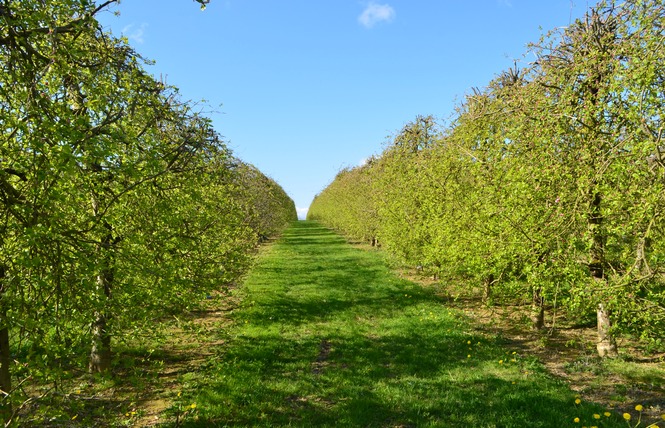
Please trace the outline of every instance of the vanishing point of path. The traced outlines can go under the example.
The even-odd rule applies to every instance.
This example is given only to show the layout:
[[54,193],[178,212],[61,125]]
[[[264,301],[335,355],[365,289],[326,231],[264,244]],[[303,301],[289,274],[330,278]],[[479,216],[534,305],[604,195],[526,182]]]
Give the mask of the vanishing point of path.
[[[387,266],[381,252],[355,248],[339,236],[315,222],[297,222],[263,252],[241,288],[241,304],[236,311],[223,350],[207,361],[200,372],[192,373],[184,387],[194,391],[198,417],[179,422],[179,426],[416,427],[545,427],[582,426],[573,422],[576,416],[587,420],[598,410],[592,405],[574,403],[574,394],[561,382],[549,376],[533,358],[501,345],[498,340],[475,329],[456,310],[446,307],[445,301],[430,290],[396,277]],[[607,418],[602,426],[621,426]]]

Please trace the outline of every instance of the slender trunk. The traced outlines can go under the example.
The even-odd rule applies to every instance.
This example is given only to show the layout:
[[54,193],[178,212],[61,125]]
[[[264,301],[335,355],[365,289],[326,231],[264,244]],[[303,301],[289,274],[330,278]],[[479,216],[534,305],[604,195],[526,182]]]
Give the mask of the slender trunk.
[[[601,193],[595,193],[592,201],[590,214],[588,221],[588,225],[592,240],[590,251],[590,261],[589,266],[592,278],[599,285],[604,286],[606,282],[606,278],[604,273],[605,259],[604,249],[605,237],[601,229],[603,219],[600,208],[602,199]],[[597,342],[597,351],[600,357],[614,357],[618,355],[616,342],[611,332],[611,312],[606,306],[604,302],[599,302],[597,309],[597,329],[598,333]]]
[[5,290],[5,280],[6,270],[4,266],[0,266],[0,323],[3,325],[0,329],[0,414],[0,420],[7,420],[11,417],[12,411],[11,404],[7,396],[11,391],[12,387],[10,367],[12,362],[10,350],[9,329],[6,323],[6,309],[2,301]]
[[495,278],[494,274],[489,274],[485,279],[483,285],[484,285],[483,290],[483,303],[489,303],[491,297],[492,291],[492,286],[493,286],[495,282]]
[[107,315],[102,312],[96,312],[92,327],[92,332],[93,336],[92,343],[92,347],[89,359],[89,371],[92,373],[103,373],[108,371],[111,367],[112,354],[111,349],[111,337],[108,332],[107,328],[108,324]]
[[[89,372],[94,373],[107,372],[111,366],[112,355],[111,348],[111,336],[109,330],[109,324],[111,320],[111,315],[108,308],[111,299],[114,279],[113,241],[113,231],[111,225],[102,219],[101,223],[104,229],[103,234],[97,247],[96,257],[101,263],[96,279],[96,289],[103,301],[100,308],[95,311],[92,326],[92,345],[89,360]],[[98,196],[93,194],[92,201],[93,215],[98,218],[101,214]]]
[[[105,372],[109,370],[111,366],[112,355],[111,348],[111,336],[108,328],[111,316],[107,309],[103,307],[95,312],[95,318],[92,324],[92,346],[89,363],[89,372]],[[97,290],[102,293],[106,304],[109,302],[112,296],[112,289],[114,278],[112,254],[112,236],[109,232],[104,238],[99,248],[99,254],[103,261],[103,265],[96,279]]]
[[611,333],[611,329],[610,312],[605,307],[603,303],[599,303],[597,311],[597,319],[598,335],[597,350],[600,357],[615,357],[618,355],[616,343]]
[[544,326],[544,316],[545,312],[544,305],[544,299],[542,296],[542,287],[533,287],[533,296],[532,300],[531,313],[530,317],[532,322],[532,328],[536,330],[541,330]]
[[652,272],[647,262],[646,255],[646,250],[649,246],[649,239],[643,236],[639,238],[636,249],[636,260],[634,268],[638,274],[642,275],[651,275]]
[[589,255],[590,260],[589,265],[592,277],[597,280],[605,280],[604,269],[605,261],[604,246],[605,238],[601,228],[603,219],[601,211],[601,205],[602,197],[600,193],[595,193],[592,200],[590,212],[588,218],[588,229],[592,240]]
[[[589,269],[594,288],[604,291],[607,287],[605,248],[606,234],[602,229],[603,217],[601,209],[602,195],[598,189],[598,179],[603,177],[604,164],[608,158],[601,154],[610,151],[603,135],[615,127],[607,117],[607,103],[603,90],[611,87],[612,75],[614,67],[615,48],[618,37],[614,20],[603,16],[595,10],[587,20],[584,37],[591,36],[595,45],[590,46],[589,52],[596,54],[584,74],[580,76],[585,80],[586,85],[580,85],[581,95],[585,98],[579,112],[587,126],[582,130],[583,144],[587,144],[594,152],[590,158],[590,163],[584,166],[587,172],[593,174],[594,178],[588,194],[591,199],[587,220],[588,232],[591,238],[591,244],[589,252]],[[606,300],[600,300],[597,307],[597,323],[598,333],[597,352],[603,358],[617,355],[616,343],[611,332],[611,312]]]

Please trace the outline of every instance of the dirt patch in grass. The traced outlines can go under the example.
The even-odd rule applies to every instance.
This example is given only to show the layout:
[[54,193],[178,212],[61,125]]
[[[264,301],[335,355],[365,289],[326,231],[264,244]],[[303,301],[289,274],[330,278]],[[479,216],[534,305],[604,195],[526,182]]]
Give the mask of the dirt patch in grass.
[[596,327],[576,325],[562,313],[550,308],[546,314],[546,324],[542,330],[532,330],[529,320],[530,308],[529,304],[489,305],[482,302],[482,290],[459,285],[445,286],[438,280],[424,275],[421,271],[401,269],[397,272],[399,276],[434,290],[448,306],[458,309],[474,322],[480,332],[501,338],[507,346],[538,359],[550,373],[566,382],[572,390],[578,393],[580,399],[601,404],[610,411],[631,413],[633,418],[637,418],[639,413],[635,409],[636,404],[642,405],[642,424],[659,423],[665,427],[665,352],[646,353],[636,342],[624,338],[619,340],[620,357],[612,360],[599,358],[596,353]]
[[317,375],[321,373],[321,371],[325,368],[329,355],[331,351],[331,343],[326,339],[321,341],[319,348],[320,348],[319,354],[316,359],[312,366],[312,372]]

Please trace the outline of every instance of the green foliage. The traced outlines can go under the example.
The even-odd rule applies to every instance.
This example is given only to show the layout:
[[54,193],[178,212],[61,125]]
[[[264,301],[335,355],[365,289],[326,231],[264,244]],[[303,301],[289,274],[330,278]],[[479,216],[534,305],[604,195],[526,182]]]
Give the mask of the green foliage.
[[296,217],[294,204],[278,184],[237,161],[212,128],[209,120],[192,111],[192,106],[179,100],[177,89],[155,80],[143,68],[144,60],[124,41],[104,33],[94,16],[112,1],[98,5],[89,0],[30,1],[6,1],[0,4],[0,175],[0,387],[3,391],[0,414],[7,421],[20,417],[10,405],[27,399],[25,385],[51,383],[56,390],[60,380],[85,367],[85,348],[91,347],[90,370],[106,371],[110,362],[112,340],[126,332],[149,328],[160,316],[185,308],[211,292],[235,281],[248,267],[259,236],[274,236]]
[[[375,191],[373,172],[374,159],[370,159],[367,164],[353,169],[346,169],[339,172],[334,182],[319,195],[317,195],[308,213],[308,219],[318,219],[325,220],[328,225],[344,232],[355,239],[372,243],[376,243],[376,233],[377,222],[376,201],[378,196]],[[337,214],[330,217],[331,212]]]
[[294,202],[288,196],[282,188],[273,180],[266,176],[253,166],[237,160],[235,168],[238,177],[236,183],[240,190],[239,198],[247,208],[246,217],[246,222],[259,236],[261,240],[277,234],[292,222],[297,220],[297,214]]
[[[590,319],[600,304],[610,317],[613,327],[603,338],[619,333],[641,337],[645,344],[655,344],[665,327],[665,259],[663,255],[665,198],[663,153],[665,57],[665,9],[659,1],[633,1],[620,4],[602,2],[583,19],[547,35],[530,49],[538,60],[519,70],[517,65],[465,99],[450,127],[440,132],[431,118],[420,117],[402,129],[390,146],[369,165],[343,172],[314,200],[308,215],[357,239],[364,227],[371,227],[382,246],[400,261],[439,274],[466,278],[472,286],[484,286],[486,294],[508,292],[543,308],[543,300],[553,302],[575,318]],[[362,198],[366,211],[374,213],[370,220],[358,215],[357,199]],[[357,179],[361,172],[370,182]]]

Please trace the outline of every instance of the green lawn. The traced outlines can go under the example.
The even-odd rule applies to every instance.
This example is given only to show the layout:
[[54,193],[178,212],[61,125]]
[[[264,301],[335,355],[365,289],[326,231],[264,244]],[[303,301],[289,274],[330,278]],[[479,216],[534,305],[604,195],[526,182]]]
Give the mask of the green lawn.
[[261,255],[242,287],[242,299],[227,336],[229,340],[207,359],[201,369],[182,376],[183,394],[180,398],[181,415],[174,425],[188,427],[229,426],[434,427],[498,427],[627,426],[625,421],[602,415],[604,409],[589,403],[575,404],[575,395],[561,382],[552,377],[531,357],[504,346],[497,340],[474,329],[460,313],[445,306],[442,300],[422,287],[398,278],[390,272],[380,252],[354,248],[333,232],[314,222],[297,222]]

